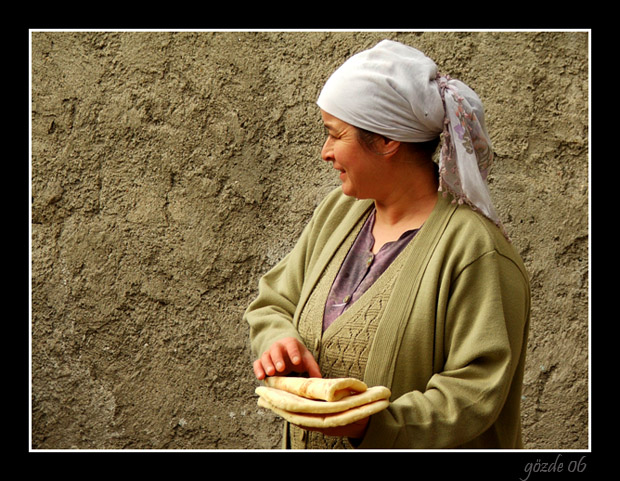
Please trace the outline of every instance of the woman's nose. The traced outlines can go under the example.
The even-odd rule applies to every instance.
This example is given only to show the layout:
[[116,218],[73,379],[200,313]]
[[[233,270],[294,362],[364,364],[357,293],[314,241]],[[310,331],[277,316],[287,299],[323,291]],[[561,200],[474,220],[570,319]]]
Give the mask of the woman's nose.
[[324,143],[324,144],[321,151],[321,156],[323,160],[328,161],[332,161],[333,159],[333,149],[332,149],[330,140],[328,137]]

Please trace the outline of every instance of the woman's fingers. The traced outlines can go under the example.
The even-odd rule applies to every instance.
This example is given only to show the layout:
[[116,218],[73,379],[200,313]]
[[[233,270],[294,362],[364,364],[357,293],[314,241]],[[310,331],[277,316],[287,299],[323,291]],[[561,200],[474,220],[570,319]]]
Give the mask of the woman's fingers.
[[253,364],[253,368],[255,375],[258,380],[262,380],[266,377],[266,373],[262,365],[262,363],[260,359],[256,359]]
[[267,376],[280,375],[285,375],[293,371],[300,373],[307,372],[312,377],[321,377],[319,366],[309,350],[296,338],[291,337],[277,341],[255,361],[253,367],[257,379],[262,380]]
[[260,359],[261,363],[266,375],[271,376],[275,375],[276,369],[276,361],[272,357],[272,351],[274,351],[273,346],[270,350],[264,352]]
[[293,338],[286,338],[280,341],[281,351],[279,352],[280,356],[277,360],[282,362],[282,365],[277,365],[276,368],[281,367],[283,368],[277,370],[282,371],[286,365],[287,361],[293,366],[299,366],[302,360],[302,356],[300,350],[301,347],[303,347],[297,339]]
[[322,375],[319,366],[314,357],[310,351],[304,348],[305,352],[303,355],[303,372],[307,372],[310,377],[322,377]]

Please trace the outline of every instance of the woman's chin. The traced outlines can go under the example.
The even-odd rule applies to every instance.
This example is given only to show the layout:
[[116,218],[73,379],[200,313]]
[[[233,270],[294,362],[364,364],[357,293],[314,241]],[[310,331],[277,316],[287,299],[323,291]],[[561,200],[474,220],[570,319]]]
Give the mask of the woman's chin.
[[354,196],[354,193],[352,189],[346,183],[342,183],[341,188],[344,195],[350,196]]
[[344,182],[341,186],[341,187],[343,194],[350,197],[354,197],[359,200],[360,199],[359,194],[359,193],[355,191],[352,187],[345,183]]

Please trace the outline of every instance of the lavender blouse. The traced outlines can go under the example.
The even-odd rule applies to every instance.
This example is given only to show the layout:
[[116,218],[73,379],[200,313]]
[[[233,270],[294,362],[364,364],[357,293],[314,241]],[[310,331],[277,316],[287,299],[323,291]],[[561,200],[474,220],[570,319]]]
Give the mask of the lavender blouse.
[[417,233],[419,229],[408,230],[396,241],[384,244],[376,255],[371,252],[375,241],[372,231],[374,226],[376,211],[373,209],[348,253],[334,281],[327,299],[323,319],[323,331],[364,293],[380,276]]

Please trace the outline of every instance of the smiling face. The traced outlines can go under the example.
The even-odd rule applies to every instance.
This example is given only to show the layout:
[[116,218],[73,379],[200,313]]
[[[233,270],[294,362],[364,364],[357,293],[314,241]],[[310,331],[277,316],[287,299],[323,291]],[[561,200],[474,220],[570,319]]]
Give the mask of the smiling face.
[[327,138],[320,153],[324,161],[332,162],[334,168],[340,172],[340,178],[342,182],[342,189],[345,195],[353,196],[359,199],[376,198],[377,194],[381,187],[381,180],[384,164],[379,156],[371,152],[360,143],[357,129],[353,126],[321,110],[323,122],[327,131]]

